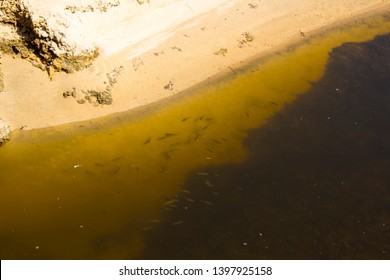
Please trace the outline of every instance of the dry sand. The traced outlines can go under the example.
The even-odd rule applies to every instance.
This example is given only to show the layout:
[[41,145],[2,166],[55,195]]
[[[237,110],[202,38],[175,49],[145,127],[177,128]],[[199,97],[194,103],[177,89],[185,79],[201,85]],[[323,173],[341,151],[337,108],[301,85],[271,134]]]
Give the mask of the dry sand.
[[[117,32],[116,38],[102,36],[98,41],[103,52],[90,68],[73,74],[57,73],[53,80],[49,79],[47,73],[33,67],[29,62],[6,55],[2,57],[2,68],[4,76],[5,90],[0,93],[0,117],[9,123],[12,129],[32,129],[52,126],[104,116],[109,114],[128,110],[172,96],[221,72],[232,71],[253,57],[270,53],[286,45],[299,41],[323,28],[368,12],[390,10],[390,0],[329,0],[325,1],[305,0],[245,0],[241,1],[217,1],[219,5],[198,4],[194,1],[180,1],[181,5],[165,7],[169,13],[162,13],[158,5],[142,7],[142,17],[132,15],[116,29],[122,31],[135,25],[143,28],[133,28],[132,42],[128,41],[122,32]],[[103,90],[111,82],[116,80],[112,87],[113,104],[107,105],[79,104],[74,97],[63,98],[63,92],[76,88],[78,96],[84,90]],[[120,24],[115,21],[112,28]]]

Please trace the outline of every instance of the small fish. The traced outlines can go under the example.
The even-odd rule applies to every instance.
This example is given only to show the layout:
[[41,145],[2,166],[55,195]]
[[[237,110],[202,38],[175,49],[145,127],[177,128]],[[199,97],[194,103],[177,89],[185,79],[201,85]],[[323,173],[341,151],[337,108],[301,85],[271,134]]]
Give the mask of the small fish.
[[173,199],[171,200],[170,200],[162,204],[162,206],[167,206],[176,202],[178,202],[178,200],[177,199]]
[[194,120],[194,122],[197,122],[201,120],[206,116],[204,115],[203,115],[199,117]]
[[245,112],[247,118],[251,117],[249,116],[251,115],[247,112]]
[[144,144],[147,144],[151,142],[151,137],[150,137],[144,141]]
[[189,190],[183,189],[181,190],[180,191],[180,192],[187,193],[191,193]]
[[170,152],[164,151],[162,154],[166,160],[170,160],[171,158],[170,154],[168,153]]
[[196,133],[196,135],[194,139],[194,141],[197,141],[199,139],[200,135],[199,133]]
[[276,106],[279,105],[279,104],[273,101],[270,101],[270,103]]
[[207,205],[212,206],[213,206],[213,203],[209,201],[205,200],[199,200],[199,202],[200,202]]
[[186,200],[192,203],[196,201],[195,200],[187,198]]
[[210,187],[214,187],[216,185],[214,185],[208,180],[206,180],[205,183],[206,186]]
[[142,231],[147,231],[152,230],[152,227],[145,227],[140,230]]
[[202,176],[207,176],[210,174],[205,172],[204,172],[201,172],[197,173],[197,175]]
[[181,120],[183,122],[184,122],[190,118],[188,117],[186,117]]
[[181,220],[173,223],[171,224],[173,225],[179,225],[185,222]]
[[124,158],[121,156],[120,156],[115,158],[111,161],[114,162],[118,161]]
[[110,173],[110,175],[115,175],[120,171],[121,167],[120,167],[113,169]]
[[139,172],[139,167],[136,165],[131,165],[131,167],[136,169],[137,173]]
[[101,163],[95,163],[95,166],[100,167],[104,167],[105,165]]
[[206,147],[205,149],[211,153],[214,153],[214,151]]
[[157,139],[157,140],[161,140],[171,137],[178,135],[174,133],[165,133],[164,135]]
[[211,121],[216,119],[214,118],[209,117],[205,119],[207,121]]
[[206,125],[206,126],[202,128],[203,131],[207,129],[209,126],[210,125]]
[[219,140],[215,139],[212,139],[210,140],[218,144],[222,144]]

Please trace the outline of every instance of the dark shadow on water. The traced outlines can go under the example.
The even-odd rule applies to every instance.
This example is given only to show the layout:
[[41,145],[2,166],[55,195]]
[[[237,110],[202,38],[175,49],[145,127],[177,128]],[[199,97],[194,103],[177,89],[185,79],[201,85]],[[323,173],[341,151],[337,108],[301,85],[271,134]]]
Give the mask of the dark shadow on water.
[[250,132],[245,144],[250,155],[249,160],[240,165],[230,165],[215,167],[193,173],[185,184],[187,191],[181,193],[176,208],[169,213],[164,224],[149,234],[142,258],[151,259],[390,259],[390,253],[390,35],[379,37],[369,43],[355,44],[346,44],[332,52],[325,76],[312,89],[271,119],[265,126]]

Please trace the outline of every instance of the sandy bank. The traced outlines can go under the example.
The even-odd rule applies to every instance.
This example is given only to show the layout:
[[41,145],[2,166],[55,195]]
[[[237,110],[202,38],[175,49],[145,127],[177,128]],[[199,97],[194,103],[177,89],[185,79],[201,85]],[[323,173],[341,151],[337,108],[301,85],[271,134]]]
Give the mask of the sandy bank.
[[[51,126],[94,118],[142,106],[176,94],[211,77],[220,72],[233,71],[249,58],[273,51],[286,44],[304,39],[316,30],[364,13],[377,10],[390,10],[390,0],[341,1],[335,0],[325,1],[297,0],[291,1],[249,0],[247,1],[213,1],[211,5],[204,1],[165,1],[163,5],[151,2],[149,6],[145,4],[130,13],[126,21],[114,17],[110,28],[110,18],[107,13],[100,29],[101,36],[94,35],[86,41],[96,43],[102,51],[100,55],[89,68],[72,74],[57,73],[51,81],[46,72],[32,66],[29,62],[5,54],[2,58],[2,67],[5,90],[0,93],[0,117],[9,123],[12,129],[31,129]],[[113,101],[108,105],[99,101],[108,88]],[[121,9],[120,5],[111,9]]]

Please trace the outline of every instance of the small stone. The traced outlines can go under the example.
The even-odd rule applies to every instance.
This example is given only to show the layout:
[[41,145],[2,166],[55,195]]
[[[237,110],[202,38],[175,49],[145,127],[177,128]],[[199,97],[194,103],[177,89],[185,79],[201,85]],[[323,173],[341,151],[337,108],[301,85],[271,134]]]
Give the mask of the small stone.
[[164,86],[164,89],[167,90],[173,90],[174,88],[173,82],[170,80],[168,84]]

